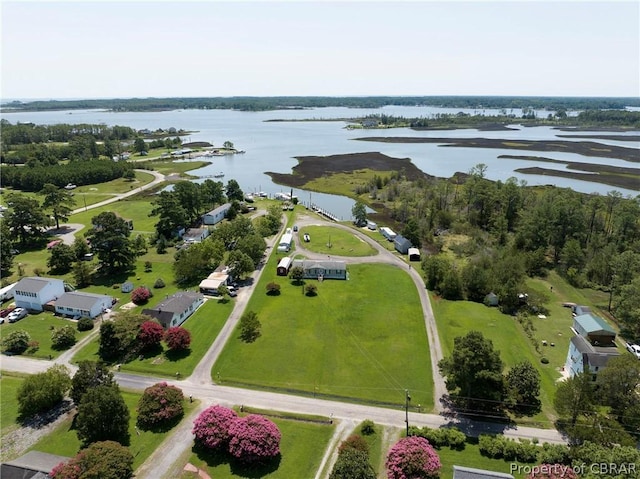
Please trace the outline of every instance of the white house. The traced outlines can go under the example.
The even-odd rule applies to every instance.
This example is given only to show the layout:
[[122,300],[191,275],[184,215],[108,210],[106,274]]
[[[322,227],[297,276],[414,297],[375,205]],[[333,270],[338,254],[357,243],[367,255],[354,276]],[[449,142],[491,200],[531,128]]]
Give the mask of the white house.
[[158,304],[153,308],[143,310],[142,314],[150,316],[158,320],[162,326],[166,329],[180,325],[190,317],[203,302],[204,298],[202,294],[194,292],[185,291],[176,293]]
[[619,355],[615,342],[616,332],[603,319],[593,314],[584,314],[574,318],[573,330],[576,334],[571,338],[565,367],[571,377],[588,370],[594,377],[605,367],[610,359]]
[[93,319],[106,310],[112,307],[113,301],[112,297],[104,295],[76,291],[64,293],[55,303],[55,311],[59,314],[72,317],[87,317]]
[[224,219],[227,213],[231,206],[230,202],[222,205],[207,213],[202,216],[202,220],[205,225],[214,225],[218,223]]
[[389,241],[394,241],[397,235],[393,230],[387,227],[381,227],[379,230],[384,237]]
[[346,263],[343,261],[329,260],[294,260],[292,263],[292,268],[301,267],[304,273],[303,278],[308,279],[347,279],[347,274]]
[[14,292],[14,299],[17,307],[38,311],[43,311],[43,306],[50,301],[58,299],[65,293],[64,282],[60,279],[37,277],[27,277],[22,279],[15,285]]
[[209,236],[210,232],[208,228],[188,228],[181,238],[186,242],[189,243],[200,243]]

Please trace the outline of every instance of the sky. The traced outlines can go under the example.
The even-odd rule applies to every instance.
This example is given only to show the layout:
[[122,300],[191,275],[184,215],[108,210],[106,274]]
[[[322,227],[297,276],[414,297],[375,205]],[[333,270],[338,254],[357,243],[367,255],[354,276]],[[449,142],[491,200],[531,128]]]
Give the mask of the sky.
[[64,2],[0,1],[1,35],[0,95],[4,101],[8,99],[252,96],[479,95],[518,96],[640,96],[640,1],[468,1],[269,1],[157,1],[123,2],[92,0]]

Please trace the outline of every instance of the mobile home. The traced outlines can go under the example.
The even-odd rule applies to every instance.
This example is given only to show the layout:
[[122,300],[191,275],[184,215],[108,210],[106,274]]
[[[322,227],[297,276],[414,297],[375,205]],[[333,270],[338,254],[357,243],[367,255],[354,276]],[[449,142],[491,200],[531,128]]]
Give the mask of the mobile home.
[[293,237],[291,233],[287,233],[282,236],[282,237],[277,248],[277,251],[282,252],[286,252],[290,251],[293,240]]
[[277,275],[280,276],[287,276],[291,268],[292,264],[292,258],[290,257],[283,257],[279,262],[277,266]]

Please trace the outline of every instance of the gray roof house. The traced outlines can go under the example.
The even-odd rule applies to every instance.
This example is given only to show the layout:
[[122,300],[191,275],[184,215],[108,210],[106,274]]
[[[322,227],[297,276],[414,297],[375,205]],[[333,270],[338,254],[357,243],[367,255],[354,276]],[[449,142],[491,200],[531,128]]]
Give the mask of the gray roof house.
[[304,272],[303,278],[308,279],[347,279],[346,263],[344,261],[330,260],[294,260],[292,264],[292,268],[301,267]]
[[569,349],[565,367],[571,377],[588,370],[595,377],[601,370],[605,368],[608,362],[612,358],[621,355],[615,346],[608,346],[606,347],[596,346],[589,342],[588,339],[580,335],[574,335],[570,341]]
[[45,304],[51,301],[56,300],[65,293],[65,289],[63,280],[59,279],[40,277],[24,277],[14,286],[14,298],[17,307],[19,307],[31,310],[42,311]]
[[55,303],[55,311],[59,314],[72,317],[87,317],[93,319],[108,309],[113,305],[113,301],[112,296],[76,291],[64,293]]
[[188,319],[204,301],[204,296],[200,293],[186,291],[173,294],[157,305],[153,308],[144,309],[142,313],[158,320],[165,329],[178,326]]
[[35,451],[30,451],[14,460],[0,464],[0,477],[3,479],[50,479],[48,473],[61,462],[67,462],[70,457],[56,455]]
[[188,243],[199,243],[208,237],[210,233],[210,229],[206,228],[190,228],[186,230],[182,237],[183,240]]
[[231,206],[230,202],[222,205],[207,213],[202,216],[202,221],[204,225],[214,225],[223,220]]

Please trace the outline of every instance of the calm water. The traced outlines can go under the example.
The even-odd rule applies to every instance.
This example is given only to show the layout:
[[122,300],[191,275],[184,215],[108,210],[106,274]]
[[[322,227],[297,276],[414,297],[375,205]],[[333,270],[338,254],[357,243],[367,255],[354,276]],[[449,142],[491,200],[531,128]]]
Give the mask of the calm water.
[[[1,117],[13,122],[32,122],[38,124],[71,123],[104,123],[110,125],[124,125],[139,129],[175,128],[195,131],[183,141],[207,141],[217,146],[228,140],[247,153],[239,155],[209,158],[211,165],[191,173],[204,176],[224,172],[223,182],[236,179],[245,192],[265,191],[271,195],[281,191],[288,192],[290,188],[274,184],[265,171],[288,173],[297,163],[295,156],[322,155],[375,151],[397,158],[409,157],[422,170],[429,174],[448,178],[456,172],[466,172],[479,162],[488,165],[487,177],[494,180],[505,180],[512,176],[525,181],[531,185],[553,184],[583,192],[605,194],[615,188],[609,186],[567,179],[514,173],[515,168],[538,165],[547,168],[564,169],[562,165],[530,161],[499,159],[498,155],[520,155],[525,154],[561,160],[628,166],[635,165],[616,159],[583,157],[575,154],[548,152],[524,152],[511,150],[442,147],[436,144],[394,144],[354,141],[359,136],[465,137],[540,140],[559,139],[556,135],[568,133],[546,127],[523,128],[514,123],[515,131],[480,132],[476,129],[444,131],[415,131],[408,129],[376,130],[346,130],[344,122],[265,122],[270,119],[317,119],[344,118],[380,113],[408,117],[430,117],[438,113],[473,113],[497,114],[498,110],[466,110],[429,107],[410,107],[390,106],[378,109],[322,108],[318,109],[259,112],[242,112],[226,110],[181,110],[160,112],[123,113],[94,110],[76,111],[1,113]],[[353,200],[343,197],[299,190],[293,192],[305,203],[310,200],[343,219],[350,219]],[[640,153],[640,144],[636,142],[593,140],[606,144],[638,148]],[[624,195],[636,196],[639,192],[617,188]],[[507,110],[521,116],[520,110]],[[540,112],[539,116],[546,116],[548,112]]]

